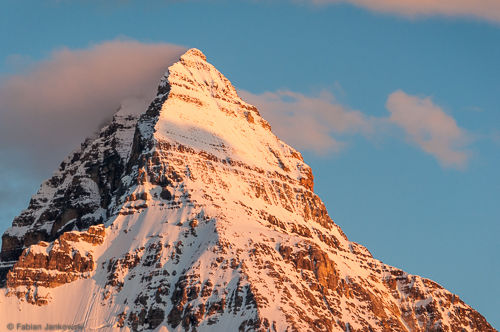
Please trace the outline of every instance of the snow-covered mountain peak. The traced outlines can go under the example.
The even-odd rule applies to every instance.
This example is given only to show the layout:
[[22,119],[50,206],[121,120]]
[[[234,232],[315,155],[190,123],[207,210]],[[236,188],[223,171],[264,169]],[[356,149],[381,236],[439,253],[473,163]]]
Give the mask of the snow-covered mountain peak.
[[204,61],[207,61],[207,59],[203,52],[196,48],[191,48],[182,55],[181,58],[182,60],[195,59],[200,59]]
[[206,56],[197,49],[190,49],[180,57],[179,61],[170,66],[166,75],[170,84],[183,83],[199,92],[212,94],[221,98],[231,98],[243,102],[238,96],[235,89],[231,82],[212,65],[207,60]]
[[142,106],[134,100],[124,102],[110,124],[66,158],[52,178],[44,182],[39,191],[2,237],[0,280],[6,286],[0,293],[0,312],[14,322],[53,323],[83,326],[84,331],[379,331],[423,332],[428,331],[495,331],[484,318],[457,297],[430,280],[409,274],[374,259],[366,248],[349,240],[329,216],[322,201],[313,191],[312,173],[298,152],[277,138],[255,107],[240,99],[231,83],[197,49],[191,49],[169,68],[159,85],[157,96],[143,112],[137,112]]
[[224,160],[239,161],[252,166],[261,171],[276,172],[303,182],[312,187],[312,177],[310,169],[303,161],[300,153],[280,140],[271,132],[269,124],[260,115],[256,107],[245,102],[239,97],[231,82],[212,65],[205,61],[205,57],[199,50],[191,49],[184,54],[178,62],[169,67],[165,83],[170,86],[168,97],[161,108],[159,118],[155,128],[155,137],[159,140],[173,144],[188,146],[197,150],[206,152]]

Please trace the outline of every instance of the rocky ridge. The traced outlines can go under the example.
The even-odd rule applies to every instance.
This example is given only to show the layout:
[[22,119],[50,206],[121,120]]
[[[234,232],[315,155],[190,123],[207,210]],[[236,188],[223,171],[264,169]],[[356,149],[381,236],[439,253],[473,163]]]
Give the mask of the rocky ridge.
[[495,331],[484,318],[457,297],[430,280],[409,274],[374,259],[366,248],[349,240],[329,216],[319,197],[314,193],[312,172],[298,152],[277,138],[255,107],[241,100],[231,83],[209,63],[199,50],[191,49],[172,65],[160,82],[157,97],[140,117],[117,113],[111,124],[103,129],[97,138],[87,141],[63,162],[53,178],[47,181],[3,237],[1,257],[7,276],[5,295],[0,295],[0,308],[13,317],[20,317],[28,312],[35,319],[53,318],[85,325],[88,330],[222,331]]

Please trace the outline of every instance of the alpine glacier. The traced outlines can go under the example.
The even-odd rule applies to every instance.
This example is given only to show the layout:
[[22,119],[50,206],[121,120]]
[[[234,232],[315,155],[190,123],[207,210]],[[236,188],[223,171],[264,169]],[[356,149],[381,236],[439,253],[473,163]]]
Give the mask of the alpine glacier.
[[376,260],[366,248],[349,240],[329,216],[320,198],[314,193],[312,172],[299,153],[276,137],[255,107],[241,100],[232,84],[196,49],[190,49],[172,66],[161,80],[157,95],[147,110],[136,116],[121,108],[96,137],[87,140],[63,161],[52,177],[42,184],[38,192],[2,237],[0,310],[3,323],[55,324],[80,325],[87,331],[495,331],[484,318],[459,298],[431,280],[407,273]]

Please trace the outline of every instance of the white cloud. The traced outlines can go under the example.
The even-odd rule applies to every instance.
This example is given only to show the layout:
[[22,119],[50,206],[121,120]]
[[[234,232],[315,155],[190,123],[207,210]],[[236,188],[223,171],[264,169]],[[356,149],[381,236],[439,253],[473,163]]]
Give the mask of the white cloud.
[[451,16],[473,17],[486,20],[493,22],[500,22],[500,1],[496,0],[301,0],[308,1],[316,5],[321,5],[339,3],[350,3],[355,5],[361,7],[380,12],[392,13],[409,17],[426,16],[436,15]]
[[[61,159],[87,136],[98,129],[100,125],[112,116],[123,101],[129,104],[134,100],[147,104],[154,96],[159,80],[169,65],[176,61],[186,48],[164,43],[150,44],[129,40],[115,40],[101,43],[82,50],[61,49],[53,52],[49,59],[31,63],[25,72],[0,77],[0,151],[3,157],[14,151],[25,161],[21,164],[30,167],[30,157],[33,171],[41,169],[43,174],[55,167],[55,163]],[[13,162],[21,159],[12,157]]]
[[294,147],[313,151],[321,155],[339,151],[345,143],[338,140],[338,135],[360,133],[370,133],[373,129],[371,121],[359,111],[350,110],[339,104],[331,93],[325,91],[315,96],[308,96],[295,92],[284,90],[274,92],[265,92],[261,94],[255,94],[245,91],[239,91],[240,96],[245,100],[257,106],[265,119],[269,121],[275,134]]
[[469,140],[468,136],[465,130],[457,126],[455,119],[444,112],[442,108],[434,104],[430,98],[422,98],[407,94],[403,91],[399,90],[391,94],[388,99],[386,106],[390,113],[389,121],[405,130],[408,140],[418,146],[426,152],[432,155],[445,167],[465,168],[470,153],[464,149]]
[[386,106],[391,116],[376,118],[367,116],[361,112],[349,109],[338,103],[330,92],[323,92],[315,96],[308,96],[298,93],[285,90],[274,92],[265,92],[257,95],[246,91],[238,91],[242,98],[258,107],[262,114],[270,123],[275,134],[291,145],[301,150],[309,150],[321,155],[337,152],[346,144],[344,139],[347,134],[361,134],[367,136],[380,138],[387,134],[392,126],[396,126],[404,130],[407,141],[419,147],[424,151],[436,158],[443,167],[464,168],[467,164],[470,154],[466,147],[470,140],[469,136],[464,129],[458,127],[454,118],[444,112],[442,108],[434,104],[430,98],[423,98],[409,95],[402,91],[397,91],[391,94],[388,98]]

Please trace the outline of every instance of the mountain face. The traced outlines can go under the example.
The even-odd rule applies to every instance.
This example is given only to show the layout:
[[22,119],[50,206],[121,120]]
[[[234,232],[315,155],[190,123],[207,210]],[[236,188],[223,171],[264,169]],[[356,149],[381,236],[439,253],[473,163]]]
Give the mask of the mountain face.
[[366,248],[349,240],[329,216],[320,198],[314,193],[312,172],[298,152],[277,138],[256,108],[240,99],[231,83],[209,63],[199,50],[191,49],[169,68],[159,85],[157,96],[141,115],[130,115],[121,109],[96,138],[87,140],[63,162],[51,178],[42,184],[39,191],[2,237],[0,312],[14,322],[25,322],[28,318],[31,324],[62,324],[83,326],[85,331],[482,331],[495,331],[480,314],[433,281],[404,272],[374,259]]

